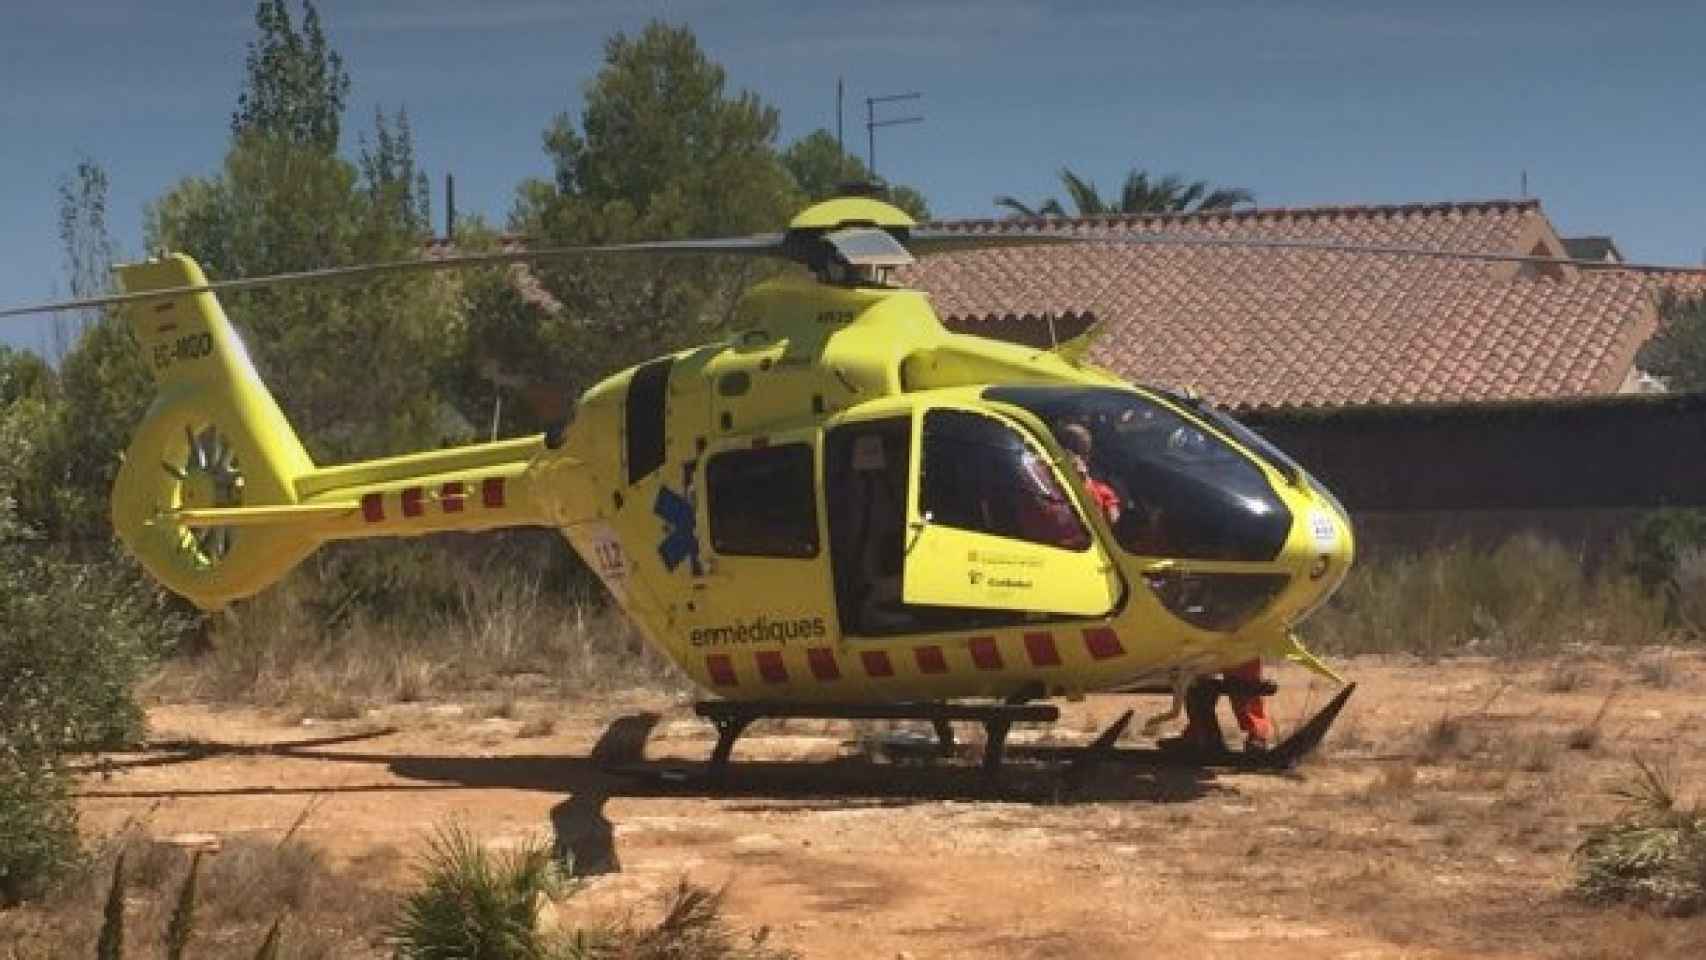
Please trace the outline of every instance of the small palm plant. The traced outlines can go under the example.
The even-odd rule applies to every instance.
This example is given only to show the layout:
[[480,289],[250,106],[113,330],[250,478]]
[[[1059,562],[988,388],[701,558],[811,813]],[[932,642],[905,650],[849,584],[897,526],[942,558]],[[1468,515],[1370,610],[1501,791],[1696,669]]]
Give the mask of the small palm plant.
[[461,824],[440,827],[430,840],[421,868],[421,887],[409,896],[391,933],[398,957],[407,960],[448,960],[467,956],[496,960],[541,960],[551,955],[551,946],[539,930],[538,916],[542,904],[560,888],[560,872],[547,846],[533,843],[504,854],[489,853]]
[[1690,915],[1706,909],[1706,810],[1697,804],[1685,807],[1679,802],[1677,784],[1673,773],[1637,756],[1635,776],[1614,793],[1624,801],[1624,809],[1610,822],[1592,827],[1574,853],[1577,893],[1595,903],[1631,903],[1674,915]]

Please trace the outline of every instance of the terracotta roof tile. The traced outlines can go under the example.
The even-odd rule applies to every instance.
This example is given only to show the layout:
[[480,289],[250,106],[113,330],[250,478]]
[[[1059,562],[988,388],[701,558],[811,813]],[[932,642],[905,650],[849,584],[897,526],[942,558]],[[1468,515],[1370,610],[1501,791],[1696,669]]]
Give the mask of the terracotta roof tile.
[[[927,259],[903,272],[903,280],[929,292],[945,322],[955,329],[1047,344],[1047,328],[1024,318],[1094,316],[1103,323],[1089,356],[1131,380],[1196,388],[1219,402],[1240,407],[1552,398],[1614,392],[1632,366],[1634,350],[1651,332],[1656,319],[1648,280],[1625,271],[1565,269],[1559,277],[1531,277],[1498,265],[1322,251],[1119,245],[1024,247],[983,250]],[[1091,236],[1146,234],[1295,239],[1471,251],[1528,252],[1537,237],[1557,238],[1535,200],[1372,207],[1336,207],[1038,221],[982,220],[935,223],[934,227],[971,233],[1060,232]]]
[[1693,298],[1706,297],[1706,267],[1699,270],[1656,275],[1651,278],[1656,288],[1662,292],[1668,292],[1680,297]]
[[[554,316],[562,314],[563,306],[545,287],[528,263],[510,264],[506,269],[516,290],[524,301]],[[427,259],[441,259],[470,251],[458,248],[453,240],[434,236],[425,243],[424,252]],[[514,253],[525,250],[529,244],[528,238],[514,234],[501,234],[496,239],[495,252]]]

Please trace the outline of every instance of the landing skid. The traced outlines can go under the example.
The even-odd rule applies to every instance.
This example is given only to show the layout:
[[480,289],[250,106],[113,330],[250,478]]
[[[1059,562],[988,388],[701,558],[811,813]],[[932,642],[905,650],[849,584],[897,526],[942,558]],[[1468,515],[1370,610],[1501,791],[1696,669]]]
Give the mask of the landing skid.
[[[999,774],[1006,751],[1006,739],[1014,723],[1050,723],[1059,719],[1059,708],[1049,704],[1021,703],[976,705],[948,703],[827,704],[784,701],[715,701],[696,702],[694,711],[711,722],[719,735],[703,775],[713,783],[726,776],[735,743],[754,720],[773,718],[875,720],[916,720],[932,722],[939,740],[940,755],[953,753],[952,720],[982,723],[986,734],[981,769],[990,778]],[[1068,778],[1080,777],[1104,762],[1154,767],[1185,767],[1259,771],[1287,771],[1318,747],[1356,688],[1350,683],[1288,738],[1270,751],[1236,752],[1224,749],[1124,748],[1115,746],[1133,719],[1129,710],[1085,747],[1028,747],[1021,750],[1025,756],[1066,759]],[[1225,691],[1218,684],[1199,690],[1198,696],[1218,697]]]
[[[1113,745],[1132,719],[1132,711],[1127,711],[1088,747],[1071,749],[1071,773],[1078,774],[1105,762],[1151,767],[1208,768],[1253,771],[1283,771],[1291,769],[1318,747],[1354,692],[1356,685],[1352,683],[1345,686],[1320,710],[1290,736],[1272,749],[1257,751],[1234,751],[1226,749],[1223,743],[1201,748],[1180,745],[1155,748],[1118,748]],[[1060,748],[1037,747],[1024,751],[1028,756],[1045,756],[1060,752]]]
[[781,701],[716,701],[696,702],[694,711],[711,722],[719,734],[705,774],[713,780],[725,775],[735,741],[754,720],[774,718],[884,720],[924,720],[933,723],[944,752],[951,752],[954,743],[950,721],[971,721],[983,724],[986,736],[982,767],[986,774],[998,774],[1012,724],[1022,722],[1053,722],[1059,719],[1059,707],[1047,704],[999,704],[977,705],[946,703],[834,704]]

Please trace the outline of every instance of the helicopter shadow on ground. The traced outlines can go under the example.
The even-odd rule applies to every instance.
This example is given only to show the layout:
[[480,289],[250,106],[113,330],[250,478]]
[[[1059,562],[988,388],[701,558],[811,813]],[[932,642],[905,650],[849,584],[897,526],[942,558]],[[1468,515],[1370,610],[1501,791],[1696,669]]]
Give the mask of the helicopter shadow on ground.
[[169,752],[91,764],[88,773],[187,763],[214,757],[263,755],[302,760],[382,765],[407,783],[283,786],[273,785],[145,790],[84,790],[82,796],[147,798],[252,794],[370,792],[458,789],[510,789],[562,793],[566,798],[549,813],[556,849],[582,875],[620,871],[614,827],[605,809],[611,798],[699,798],[727,800],[726,810],[737,813],[779,812],[804,814],[866,806],[905,806],[949,800],[1038,805],[1093,803],[1179,803],[1234,789],[1220,782],[1213,771],[1190,768],[1139,770],[1116,764],[1075,772],[1066,764],[1008,763],[996,779],[964,763],[884,764],[863,755],[811,761],[741,760],[737,758],[720,778],[708,778],[702,761],[645,758],[645,745],[660,716],[649,712],[620,717],[610,723],[587,755],[411,755],[350,749],[356,742],[390,735],[391,730],[291,742],[254,745],[201,741],[153,745]]

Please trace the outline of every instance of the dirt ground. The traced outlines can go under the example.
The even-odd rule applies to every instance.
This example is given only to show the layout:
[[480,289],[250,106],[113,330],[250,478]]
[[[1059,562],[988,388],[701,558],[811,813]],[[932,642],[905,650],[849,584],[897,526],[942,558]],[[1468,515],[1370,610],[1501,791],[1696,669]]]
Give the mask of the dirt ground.
[[[1506,663],[1462,660],[1438,665],[1366,659],[1339,664],[1361,686],[1320,753],[1292,774],[1210,773],[1111,767],[1069,790],[1056,769],[1017,758],[996,792],[979,779],[970,760],[931,765],[893,764],[871,755],[872,726],[802,721],[761,723],[738,745],[732,779],[719,790],[674,775],[706,757],[712,738],[687,704],[630,696],[613,702],[523,703],[494,717],[462,705],[398,705],[352,721],[291,721],[245,709],[165,704],[150,711],[153,746],[82,777],[84,824],[99,832],[133,822],[152,834],[279,835],[313,803],[304,834],[343,863],[361,863],[400,886],[430,830],[455,818],[494,845],[536,836],[574,850],[589,881],[561,910],[570,923],[654,909],[658,893],[682,877],[727,888],[730,918],[812,958],[1053,957],[1359,958],[1706,956],[1706,922],[1659,919],[1584,905],[1569,897],[1570,853],[1584,827],[1617,809],[1609,789],[1629,779],[1636,754],[1674,767],[1692,797],[1706,784],[1706,657],[1694,651]],[[587,756],[613,720],[657,710],[641,775],[611,775]],[[1044,740],[1083,744],[1124,709],[1162,710],[1156,698],[1094,697],[1072,705]],[[1330,694],[1301,671],[1282,667],[1272,711],[1284,733]],[[1015,731],[1014,750],[1037,738]]]

